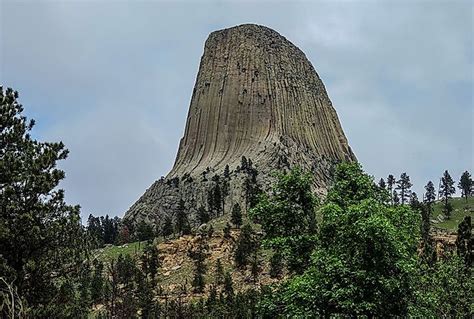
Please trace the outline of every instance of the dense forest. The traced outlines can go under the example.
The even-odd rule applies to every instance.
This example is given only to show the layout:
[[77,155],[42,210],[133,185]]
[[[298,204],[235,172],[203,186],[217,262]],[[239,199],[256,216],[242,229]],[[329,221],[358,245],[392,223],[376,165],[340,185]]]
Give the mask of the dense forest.
[[[471,207],[456,226],[457,234],[453,248],[438,252],[433,236],[433,214],[439,208],[443,222],[451,220],[455,210],[453,196],[458,188],[465,203],[472,203],[473,181],[468,170],[456,182],[447,170],[442,173],[438,190],[430,180],[419,197],[413,192],[410,177],[403,172],[398,179],[391,175],[377,182],[356,163],[338,163],[333,169],[331,186],[325,198],[318,198],[311,189],[312,174],[296,168],[276,173],[278,177],[270,192],[262,192],[252,177],[245,184],[248,207],[235,206],[226,215],[220,209],[226,191],[214,189],[209,194],[208,206],[199,208],[199,223],[212,226],[196,227],[189,221],[183,203],[177,217],[165,220],[159,229],[145,222],[135,224],[116,217],[90,215],[84,226],[80,220],[80,207],[67,204],[58,183],[66,176],[56,163],[67,158],[68,152],[62,142],[39,142],[29,135],[35,123],[25,117],[16,90],[0,88],[0,314],[6,318],[283,318],[375,317],[468,318],[474,314],[474,280],[472,274],[473,248]],[[176,240],[183,236],[190,236],[194,242],[186,257],[192,261],[191,280],[181,287],[182,295],[169,294],[163,280],[163,254],[156,243]],[[209,244],[218,232],[219,239],[231,247],[232,265],[208,261]],[[136,244],[140,245],[140,253],[114,255],[105,260],[97,254],[111,246]],[[234,281],[238,272],[249,274],[249,282],[244,289]],[[256,173],[249,159],[243,158],[241,168],[254,177]],[[210,221],[217,218],[224,221],[223,227],[214,229]],[[265,283],[260,279],[265,271],[272,280]]]

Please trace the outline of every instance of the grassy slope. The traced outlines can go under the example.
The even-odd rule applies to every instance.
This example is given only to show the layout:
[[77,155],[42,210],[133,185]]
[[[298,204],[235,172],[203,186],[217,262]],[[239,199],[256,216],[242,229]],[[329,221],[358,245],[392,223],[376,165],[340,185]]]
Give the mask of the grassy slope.
[[96,250],[97,255],[100,259],[104,261],[109,261],[118,257],[119,254],[126,255],[132,255],[139,254],[147,244],[146,241],[140,242],[135,242],[124,245],[118,246],[109,246]]
[[[187,236],[183,237],[170,238],[170,241],[165,241],[161,238],[156,238],[154,243],[159,244],[163,263],[160,269],[159,280],[158,284],[165,288],[168,292],[177,291],[181,285],[187,283],[188,290],[193,277],[193,262],[187,255],[188,248],[191,247],[194,236]],[[244,271],[236,270],[233,261],[233,246],[240,230],[232,229],[232,239],[226,241],[223,237],[223,230],[230,216],[222,216],[211,221],[209,224],[213,226],[214,234],[213,239],[208,240],[210,248],[206,262],[207,267],[206,282],[211,283],[215,281],[215,263],[218,257],[223,265],[224,271],[230,271],[234,280],[234,284],[237,289],[255,285],[248,281],[250,274],[249,267]],[[127,245],[119,246],[110,246],[97,250],[97,254],[100,259],[106,262],[111,260],[121,254],[129,254],[133,256],[141,253],[147,244],[146,242],[135,242]],[[273,281],[268,276],[269,261],[271,254],[270,250],[261,249],[259,252],[259,259],[261,264],[262,270],[260,282],[268,283]],[[250,223],[256,232],[260,231],[261,226]],[[248,218],[244,215],[244,223],[248,222]]]
[[[441,228],[452,230],[456,231],[459,223],[462,221],[465,216],[471,216],[471,218],[474,218],[474,197],[470,196],[467,201],[463,198],[454,198],[449,201],[453,206],[454,210],[450,219],[440,222],[434,223],[434,226]],[[438,221],[438,218],[443,216],[442,208],[443,204],[442,202],[436,202],[434,206],[434,210],[433,214],[432,219]]]

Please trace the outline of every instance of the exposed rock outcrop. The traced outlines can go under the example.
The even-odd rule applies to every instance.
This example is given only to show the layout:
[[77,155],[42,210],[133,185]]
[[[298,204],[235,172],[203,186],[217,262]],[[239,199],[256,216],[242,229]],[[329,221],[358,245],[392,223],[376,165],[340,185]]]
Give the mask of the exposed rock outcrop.
[[208,191],[221,182],[210,180],[215,174],[219,174],[222,182],[224,169],[228,165],[231,173],[225,178],[230,193],[226,197],[225,210],[234,202],[242,202],[245,196],[245,184],[250,174],[241,168],[242,155],[251,160],[258,173],[256,180],[265,190],[274,171],[296,165],[312,171],[315,175],[314,188],[322,193],[328,184],[330,167],[336,162],[344,160],[353,161],[355,157],[349,146],[335,111],[320,78],[302,51],[278,33],[266,27],[255,25],[243,25],[211,33],[206,42],[189,109],[184,136],[180,142],[177,157],[173,168],[167,177],[154,183],[126,214],[124,218],[140,219],[144,218],[158,223],[164,214],[172,214],[176,211],[179,200],[183,199],[187,210],[193,213],[199,205],[207,206]]

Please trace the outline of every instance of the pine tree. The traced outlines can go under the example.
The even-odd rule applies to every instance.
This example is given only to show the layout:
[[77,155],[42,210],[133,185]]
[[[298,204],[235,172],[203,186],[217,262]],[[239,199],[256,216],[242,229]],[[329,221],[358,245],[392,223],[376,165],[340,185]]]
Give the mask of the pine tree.
[[224,292],[228,301],[228,302],[233,300],[234,295],[233,282],[232,277],[230,272],[226,272],[224,278]]
[[396,182],[396,180],[392,174],[390,174],[387,179],[387,190],[389,191],[391,198],[391,202],[392,206],[394,204],[393,195],[393,188]]
[[171,216],[166,215],[164,218],[164,221],[162,227],[162,234],[165,240],[168,236],[169,236],[173,234],[173,225]]
[[410,206],[414,209],[419,209],[420,207],[420,203],[418,199],[417,194],[415,192],[411,192],[410,199]]
[[178,207],[178,210],[176,218],[176,222],[175,226],[177,231],[179,235],[188,235],[191,233],[191,229],[187,215],[185,209],[184,200],[180,199]]
[[237,267],[241,268],[245,267],[248,263],[248,259],[250,255],[256,248],[256,242],[254,237],[254,233],[252,228],[249,224],[245,224],[242,228],[238,239],[237,240],[236,248],[234,254],[234,260]]
[[283,258],[282,254],[278,251],[276,251],[272,256],[270,260],[270,269],[269,273],[271,278],[278,278],[281,276],[283,269]]
[[241,161],[241,170],[245,172],[248,170],[248,162],[246,157],[244,156],[242,156]]
[[143,220],[141,220],[138,224],[136,230],[136,237],[137,237],[139,241],[145,241],[150,240],[154,238],[154,235],[153,226]]
[[220,285],[223,284],[224,280],[224,272],[222,264],[220,258],[218,258],[216,262],[215,269],[215,283],[216,285]]
[[434,185],[430,180],[425,187],[426,192],[425,194],[424,201],[426,204],[431,206],[434,202],[436,198],[436,194],[435,190]]
[[452,211],[453,209],[452,205],[449,202],[449,200],[455,192],[454,182],[450,175],[448,171],[446,170],[443,175],[441,179],[441,183],[439,193],[440,195],[443,200],[444,205],[443,209],[445,216],[449,219]]
[[145,274],[149,275],[153,283],[154,281],[157,273],[160,266],[160,260],[158,247],[154,244],[150,244],[146,246],[145,247],[141,256],[142,265],[142,269]]
[[[0,275],[4,280],[13,284],[18,294],[28,306],[28,317],[63,317],[66,310],[74,306],[77,275],[83,261],[87,258],[89,247],[80,219],[80,207],[67,205],[64,199],[64,191],[57,186],[64,178],[66,173],[58,168],[57,162],[67,158],[68,151],[62,142],[47,143],[33,139],[30,133],[35,124],[34,120],[29,121],[22,113],[23,107],[18,100],[18,93],[9,88],[5,90],[0,86]],[[57,298],[66,288],[71,298]],[[0,308],[0,318],[4,313]]]
[[398,206],[400,204],[400,200],[396,191],[394,189],[392,198],[393,204],[393,205]]
[[382,177],[379,181],[379,187],[382,189],[386,189],[386,184],[383,178]]
[[422,205],[421,214],[422,219],[421,224],[421,233],[423,245],[423,251],[422,253],[424,258],[428,263],[428,264],[432,265],[436,257],[433,245],[433,241],[430,232],[431,225],[430,221],[432,212],[432,205],[436,197],[436,195],[433,183],[430,180],[425,187],[426,192],[424,198],[424,205]]
[[255,283],[258,281],[258,277],[261,271],[260,264],[257,251],[255,251],[252,257],[251,264],[251,273],[254,284]]
[[457,253],[464,261],[467,267],[471,267],[474,256],[473,251],[474,238],[472,236],[472,231],[471,216],[465,216],[462,222],[458,226],[458,235],[456,241]]
[[198,242],[196,249],[189,252],[189,256],[193,259],[194,263],[193,279],[192,284],[195,292],[202,293],[205,287],[205,281],[204,276],[206,272],[206,267],[205,263],[206,255],[206,251],[207,247],[206,246],[203,237]]
[[397,184],[396,189],[399,190],[400,197],[402,205],[406,203],[408,200],[411,193],[410,189],[412,185],[412,184],[409,177],[406,173],[402,173],[400,177],[400,181],[399,179],[396,184]]
[[234,226],[238,228],[242,225],[242,212],[239,203],[235,203],[232,210],[231,217],[231,221]]
[[105,281],[103,275],[103,271],[104,267],[102,262],[96,259],[94,260],[93,261],[93,272],[90,287],[91,300],[95,304],[101,303],[102,301],[105,285]]
[[229,179],[230,177],[230,172],[229,165],[226,165],[224,169],[223,176],[224,174],[224,178]]
[[231,225],[228,223],[227,222],[223,230],[223,232],[224,238],[229,239],[231,236]]
[[468,198],[473,192],[474,183],[469,172],[465,171],[462,175],[459,182],[458,186],[461,190],[461,197],[465,197],[466,202]]
[[200,224],[204,224],[208,222],[209,222],[210,218],[209,214],[203,206],[201,204],[198,209],[197,217]]

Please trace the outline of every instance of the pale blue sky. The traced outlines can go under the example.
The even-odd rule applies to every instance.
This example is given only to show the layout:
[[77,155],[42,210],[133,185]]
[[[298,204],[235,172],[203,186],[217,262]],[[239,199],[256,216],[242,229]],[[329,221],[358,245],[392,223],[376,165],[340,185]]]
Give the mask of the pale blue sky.
[[66,191],[66,198],[72,204],[81,204],[83,216],[98,214],[122,215],[155,179],[167,174],[173,163],[182,132],[205,39],[211,31],[245,23],[262,24],[275,29],[303,50],[323,80],[353,149],[366,171],[378,178],[392,173],[396,175],[406,171],[412,178],[418,193],[430,178],[437,185],[438,177],[447,168],[456,180],[464,170],[473,168],[473,6],[471,1],[332,1],[325,2],[265,1],[137,1],[16,1],[0,0],[0,83],[18,90],[27,115],[36,119],[35,136],[43,140],[63,140],[70,151],[70,157],[60,165],[68,175],[61,185]]

